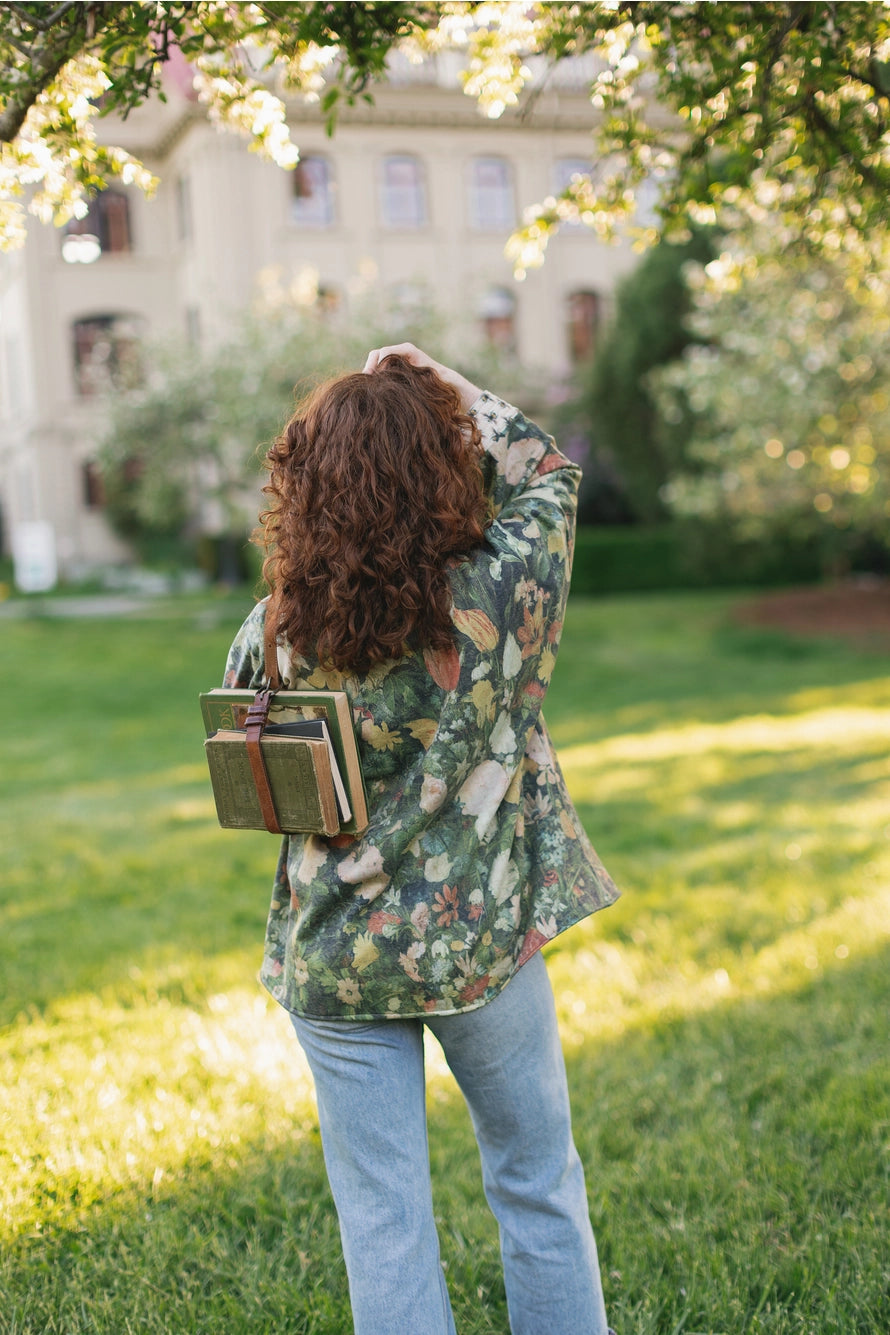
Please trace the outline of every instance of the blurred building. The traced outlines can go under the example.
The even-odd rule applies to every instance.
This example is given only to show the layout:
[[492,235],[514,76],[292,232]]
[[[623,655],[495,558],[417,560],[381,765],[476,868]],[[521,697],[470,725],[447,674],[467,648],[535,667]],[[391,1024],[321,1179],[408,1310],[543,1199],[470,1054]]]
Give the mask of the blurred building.
[[17,534],[51,542],[64,575],[128,559],[128,551],[106,524],[94,455],[102,430],[102,386],[124,372],[144,339],[179,333],[198,343],[218,337],[231,313],[256,298],[258,276],[274,272],[288,281],[308,268],[316,274],[320,299],[347,311],[356,291],[373,280],[390,301],[425,304],[470,322],[479,338],[513,351],[521,363],[559,375],[592,352],[615,283],[635,262],[630,246],[604,246],[583,226],[565,226],[551,243],[545,267],[518,284],[502,251],[524,204],[539,201],[591,166],[590,72],[581,61],[558,69],[538,86],[525,111],[488,121],[458,88],[453,57],[441,56],[418,67],[396,61],[388,84],[376,90],[374,104],[343,109],[335,136],[327,137],[317,106],[300,102],[290,108],[293,136],[303,156],[289,174],[246,151],[244,141],[210,127],[190,88],[189,72],[172,67],[168,102],[153,102],[108,129],[108,138],[133,152],[162,179],[155,198],[148,202],[139,191],[113,188],[99,195],[86,218],[60,231],[31,221],[26,249],[0,258],[0,519],[6,552]]

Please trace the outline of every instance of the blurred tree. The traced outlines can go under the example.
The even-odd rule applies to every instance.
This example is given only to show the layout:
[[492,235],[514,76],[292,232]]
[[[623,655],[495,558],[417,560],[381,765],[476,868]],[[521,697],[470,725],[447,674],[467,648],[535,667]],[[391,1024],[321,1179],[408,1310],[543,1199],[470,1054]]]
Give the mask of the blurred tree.
[[547,239],[561,221],[579,219],[606,237],[633,215],[635,189],[658,187],[658,211],[641,230],[645,239],[693,221],[719,221],[724,203],[751,213],[780,207],[812,243],[831,231],[839,219],[864,231],[890,214],[890,14],[886,5],[865,0],[743,3],[514,3],[498,0],[447,3],[261,3],[225,5],[209,0],[155,4],[64,0],[57,4],[2,2],[0,15],[0,241],[19,245],[25,233],[20,194],[36,185],[30,208],[41,218],[63,223],[86,210],[85,196],[117,175],[150,191],[153,176],[123,150],[96,144],[94,115],[127,112],[155,93],[162,95],[163,64],[178,50],[193,67],[197,91],[217,125],[246,133],[255,147],[286,167],[296,161],[278,91],[320,99],[331,127],[340,102],[354,100],[385,74],[387,55],[396,48],[418,58],[450,46],[467,50],[463,86],[490,118],[535,92],[525,85],[563,57],[591,55],[595,177],[577,176],[562,194],[533,207],[508,245],[518,273],[542,262]]
[[[671,423],[662,424],[646,378],[655,367],[679,358],[692,337],[686,322],[693,300],[684,280],[685,268],[692,262],[707,262],[715,255],[709,229],[695,229],[690,240],[682,244],[663,242],[652,248],[633,272],[617,288],[615,316],[591,366],[577,405],[587,422],[595,455],[603,454],[610,460],[629,502],[631,518],[653,523],[667,515],[660,491],[683,460],[692,424],[688,412],[683,410],[679,391],[672,403]],[[591,481],[586,478],[582,506],[586,500],[585,519]]]
[[287,421],[298,398],[332,374],[361,368],[371,347],[407,338],[527,405],[535,389],[535,377],[503,359],[492,349],[479,349],[456,327],[446,340],[442,319],[421,299],[410,312],[400,302],[389,307],[377,289],[368,291],[343,322],[313,299],[309,282],[298,297],[271,280],[256,308],[232,320],[225,342],[203,350],[177,342],[145,349],[142,380],[137,387],[111,393],[108,399],[108,423],[99,457],[109,518],[120,533],[145,555],[164,543],[184,538],[193,548],[199,539],[211,537],[223,550],[243,545],[258,516],[262,454]]
[[674,476],[665,493],[673,512],[717,520],[743,537],[765,539],[780,528],[808,541],[819,540],[833,564],[843,564],[850,551],[871,535],[886,551],[890,512],[890,245],[886,233],[864,239],[852,229],[835,234],[833,256],[824,250],[814,257],[788,251],[786,234],[764,224],[734,238],[732,247],[696,273],[696,309],[689,322],[698,336],[681,361],[654,373],[651,382],[666,421],[691,408],[695,417],[688,451],[694,468]]

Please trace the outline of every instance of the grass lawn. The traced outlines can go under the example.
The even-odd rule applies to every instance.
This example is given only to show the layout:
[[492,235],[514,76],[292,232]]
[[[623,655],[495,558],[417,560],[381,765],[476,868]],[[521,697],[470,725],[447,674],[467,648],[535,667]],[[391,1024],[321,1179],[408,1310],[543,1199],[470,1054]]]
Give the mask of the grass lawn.
[[[574,929],[549,949],[611,1321],[621,1335],[886,1335],[890,1328],[890,993],[887,946],[890,929],[890,680],[886,655],[732,626],[732,596],[722,593],[573,601],[547,711],[571,790],[600,854],[625,892],[618,905]],[[0,1197],[0,1331],[5,1335],[347,1335],[351,1328],[335,1218],[327,1191],[308,1075],[286,1019],[254,982],[277,845],[272,837],[218,830],[203,764],[197,692],[219,681],[227,646],[250,600],[175,600],[122,620],[28,619],[0,622],[0,669],[8,686],[0,771]],[[495,1229],[482,1198],[471,1131],[457,1091],[431,1044],[429,1101],[437,1209],[459,1335],[507,1335]]]

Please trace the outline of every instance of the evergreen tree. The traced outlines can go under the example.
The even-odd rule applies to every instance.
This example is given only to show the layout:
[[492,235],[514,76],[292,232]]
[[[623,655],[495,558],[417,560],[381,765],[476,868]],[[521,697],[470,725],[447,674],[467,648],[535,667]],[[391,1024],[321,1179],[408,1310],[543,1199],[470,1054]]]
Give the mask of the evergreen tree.
[[[594,458],[605,456],[617,472],[630,505],[631,516],[643,522],[656,522],[668,513],[660,491],[685,459],[685,446],[692,428],[688,413],[676,410],[670,422],[662,420],[647,378],[654,369],[681,357],[692,336],[686,324],[692,299],[683,276],[688,262],[707,263],[714,255],[711,231],[698,228],[684,244],[661,242],[647,253],[638,268],[618,286],[614,319],[590,369],[589,382],[580,399],[580,409],[589,422]],[[581,504],[588,510],[590,488],[587,484]]]

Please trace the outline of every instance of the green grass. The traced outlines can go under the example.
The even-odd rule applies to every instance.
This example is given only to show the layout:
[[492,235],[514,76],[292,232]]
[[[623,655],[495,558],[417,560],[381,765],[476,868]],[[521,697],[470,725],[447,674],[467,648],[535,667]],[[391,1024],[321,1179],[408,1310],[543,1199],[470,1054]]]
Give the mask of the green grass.
[[[890,928],[890,677],[882,654],[733,627],[730,595],[694,594],[573,602],[547,712],[571,790],[598,849],[625,893],[617,905],[562,937],[549,951],[611,1322],[622,1335],[885,1335],[890,1328],[890,1086],[887,941]],[[346,1334],[351,1328],[335,1218],[325,1182],[309,1077],[286,1019],[255,984],[276,841],[217,829],[204,771],[196,694],[219,679],[227,646],[248,602],[183,600],[119,621],[11,619],[0,628],[0,665],[7,688],[0,773],[0,1199],[0,1332],[10,1335]],[[455,1086],[430,1046],[430,1116],[437,1209],[459,1335],[505,1335],[507,1324],[494,1227],[481,1194],[471,1131]]]

